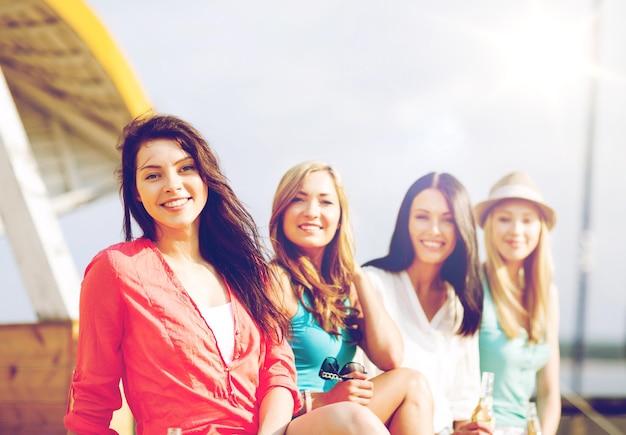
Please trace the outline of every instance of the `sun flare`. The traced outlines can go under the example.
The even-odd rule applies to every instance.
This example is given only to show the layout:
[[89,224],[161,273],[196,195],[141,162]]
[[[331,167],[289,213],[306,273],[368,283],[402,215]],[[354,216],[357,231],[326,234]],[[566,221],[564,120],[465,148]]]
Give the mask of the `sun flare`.
[[502,49],[501,65],[505,70],[507,87],[514,88],[522,92],[534,91],[546,93],[558,90],[590,73],[591,69],[591,56],[589,40],[590,32],[589,26],[578,23],[569,23],[536,10],[533,15],[505,34],[500,35],[498,46]]

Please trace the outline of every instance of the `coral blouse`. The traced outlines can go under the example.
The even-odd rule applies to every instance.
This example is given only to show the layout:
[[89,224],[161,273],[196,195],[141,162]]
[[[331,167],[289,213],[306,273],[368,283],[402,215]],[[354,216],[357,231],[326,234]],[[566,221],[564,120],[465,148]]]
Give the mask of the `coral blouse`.
[[215,335],[154,244],[146,238],[114,245],[98,253],[86,269],[81,292],[77,359],[71,387],[67,413],[63,421],[68,429],[80,434],[115,434],[109,426],[113,411],[121,407],[120,378],[130,408],[136,421],[136,434],[165,434],[168,427],[181,427],[184,434],[257,434],[260,403],[271,388],[279,386],[290,390],[294,398],[294,409],[300,408],[293,354],[287,342],[275,344],[261,334],[251,317],[234,294],[230,293],[234,324],[234,350],[232,362],[227,364],[220,354]]

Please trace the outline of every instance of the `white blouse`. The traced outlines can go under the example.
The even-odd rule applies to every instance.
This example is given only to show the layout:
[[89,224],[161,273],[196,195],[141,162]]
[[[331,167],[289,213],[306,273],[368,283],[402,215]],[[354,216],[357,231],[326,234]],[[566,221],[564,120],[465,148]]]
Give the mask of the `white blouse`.
[[[432,392],[434,403],[434,429],[437,434],[452,426],[453,421],[470,420],[472,412],[478,401],[480,390],[480,379],[478,334],[469,337],[455,334],[461,324],[463,308],[452,287],[448,284],[448,299],[429,322],[406,271],[396,272],[388,272],[372,266],[364,267],[372,283],[381,296],[384,304],[390,315],[397,323],[404,340],[405,354],[402,366],[418,370],[427,378]],[[381,373],[378,369],[369,361],[369,373]]]

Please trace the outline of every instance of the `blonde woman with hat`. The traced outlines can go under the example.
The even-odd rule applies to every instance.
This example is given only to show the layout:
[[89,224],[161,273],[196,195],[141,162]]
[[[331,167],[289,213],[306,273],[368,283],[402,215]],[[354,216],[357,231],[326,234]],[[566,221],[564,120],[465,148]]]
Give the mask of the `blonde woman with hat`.
[[553,275],[552,256],[548,234],[556,222],[556,213],[544,200],[538,188],[529,176],[522,172],[514,172],[505,176],[492,187],[488,199],[475,205],[476,222],[484,229],[486,259],[483,268],[484,301],[479,340],[481,370],[495,372],[494,401],[497,427],[502,434],[525,434],[527,405],[535,393],[543,435],[556,435],[561,413],[559,374],[560,357],[558,343],[558,325],[559,317],[557,289],[552,281]]

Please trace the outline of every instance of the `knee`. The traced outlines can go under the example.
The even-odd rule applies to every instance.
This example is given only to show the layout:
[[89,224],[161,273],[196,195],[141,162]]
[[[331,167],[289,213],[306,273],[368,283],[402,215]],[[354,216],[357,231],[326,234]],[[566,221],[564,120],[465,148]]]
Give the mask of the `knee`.
[[416,370],[408,368],[400,368],[403,372],[404,384],[406,387],[406,398],[415,403],[427,406],[432,406],[433,399],[428,380],[426,378],[422,373]]
[[351,435],[374,434],[388,434],[387,429],[377,416],[366,407],[352,402],[340,402],[332,405],[335,408],[333,414],[333,433]]

